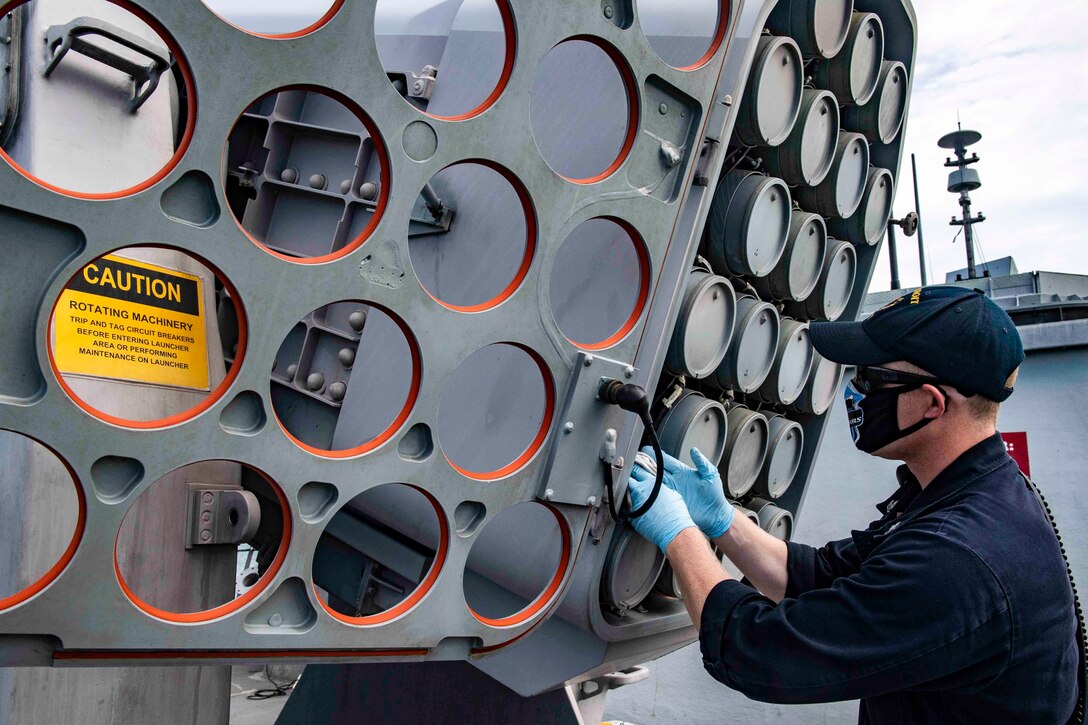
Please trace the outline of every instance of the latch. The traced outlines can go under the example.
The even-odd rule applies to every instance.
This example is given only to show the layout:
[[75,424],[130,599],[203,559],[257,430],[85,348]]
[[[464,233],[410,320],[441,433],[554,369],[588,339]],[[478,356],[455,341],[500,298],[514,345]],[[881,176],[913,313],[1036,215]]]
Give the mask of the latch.
[[250,542],[256,534],[261,520],[259,502],[254,494],[239,488],[223,484],[190,483],[187,511],[188,522],[186,544],[186,550],[196,546],[217,545],[236,545]]

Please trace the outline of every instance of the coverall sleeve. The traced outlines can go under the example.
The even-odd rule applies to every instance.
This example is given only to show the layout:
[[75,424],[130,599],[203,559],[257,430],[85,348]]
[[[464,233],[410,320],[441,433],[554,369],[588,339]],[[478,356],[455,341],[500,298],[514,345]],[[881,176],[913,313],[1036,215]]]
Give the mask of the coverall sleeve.
[[1010,639],[1009,607],[1002,588],[990,569],[969,549],[938,534],[924,531],[905,531],[885,541],[857,573],[836,579],[829,586],[775,603],[736,581],[723,581],[711,593],[703,609],[700,639],[705,668],[716,679],[754,700],[790,704],[842,701],[916,688],[972,667],[979,677],[977,663],[987,663],[994,677],[1006,666]]
[[861,558],[852,539],[847,539],[842,541],[832,542],[819,549],[803,544],[788,542],[787,572],[788,576],[786,598],[795,598],[806,592],[829,587],[838,578],[852,575],[858,572],[861,566]]

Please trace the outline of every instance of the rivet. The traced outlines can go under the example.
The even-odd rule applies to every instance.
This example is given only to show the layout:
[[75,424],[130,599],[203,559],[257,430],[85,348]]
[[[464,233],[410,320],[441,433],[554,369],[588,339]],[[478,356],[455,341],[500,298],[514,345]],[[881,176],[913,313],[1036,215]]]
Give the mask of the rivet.
[[372,201],[378,196],[378,185],[372,182],[366,182],[361,184],[359,190],[359,195],[363,200]]
[[325,190],[327,187],[327,180],[325,176],[321,174],[313,174],[309,179],[309,184],[311,188],[318,190]]
[[201,541],[208,542],[211,538],[211,533],[209,529],[205,529],[201,531],[200,536]]
[[349,315],[348,321],[349,325],[354,331],[358,332],[362,330],[365,323],[366,317],[365,312],[358,310]]
[[586,504],[591,507],[596,507],[598,502],[596,496],[591,496],[586,499]]
[[614,15],[614,9],[610,6],[605,6],[603,10],[604,16],[609,19],[612,19]]
[[283,622],[283,618],[281,614],[277,613],[273,613],[268,619],[268,624],[272,627],[277,627],[281,626]]
[[635,369],[631,366],[627,366],[624,371],[625,378],[630,379],[634,377],[635,373]]
[[299,174],[296,168],[286,168],[281,172],[280,177],[281,181],[293,184],[297,182]]
[[658,109],[660,114],[665,116],[668,112],[668,107],[666,103],[663,102],[659,105]]
[[306,386],[311,392],[316,392],[322,389],[325,383],[325,377],[323,373],[319,372],[314,372],[309,375],[306,380]]
[[338,381],[331,384],[328,391],[330,398],[334,401],[338,402],[343,400],[346,394],[346,383]]
[[352,367],[356,358],[356,351],[346,347],[339,350],[337,357],[342,366],[349,369]]
[[583,364],[585,367],[589,367],[593,364],[594,360],[593,356],[587,354],[584,359]]
[[203,493],[202,499],[203,503],[207,504],[211,504],[213,500],[213,494],[209,492]]
[[298,363],[293,363],[288,366],[286,372],[288,378],[293,380],[297,372],[298,368]]
[[545,491],[544,495],[544,499],[549,501],[553,499],[554,497],[554,490],[549,488]]

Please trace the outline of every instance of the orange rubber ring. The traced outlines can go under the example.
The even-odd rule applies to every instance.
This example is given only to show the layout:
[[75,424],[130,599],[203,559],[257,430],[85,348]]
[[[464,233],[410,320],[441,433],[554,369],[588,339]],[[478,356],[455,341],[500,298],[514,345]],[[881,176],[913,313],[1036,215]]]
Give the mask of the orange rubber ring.
[[260,475],[275,493],[282,512],[283,530],[279,547],[271,564],[255,585],[239,597],[222,605],[203,611],[188,613],[176,613],[153,606],[142,599],[128,586],[120,570],[117,552],[117,543],[120,537],[120,528],[115,539],[114,550],[114,567],[116,578],[122,590],[132,603],[149,615],[168,622],[188,624],[209,622],[238,611],[256,599],[274,580],[286,557],[291,538],[292,529],[290,508],[286,497],[278,486],[266,473],[252,466],[246,465],[248,469]]
[[[192,419],[210,408],[220,400],[238,376],[247,347],[248,331],[244,306],[232,282],[216,267],[201,257],[189,251],[157,244],[140,244],[122,248],[105,253],[111,254],[136,246],[143,248],[160,248],[183,253],[207,267],[225,287],[234,305],[238,324],[238,342],[234,360],[224,379],[201,403],[181,413],[159,419],[144,421],[129,420],[101,412],[82,400],[65,381],[55,362],[51,343],[46,346],[50,366],[59,385],[76,405],[95,418],[120,427],[136,429],[155,429],[175,425]],[[51,307],[49,318],[51,322],[60,296]]]
[[45,574],[29,586],[11,596],[0,598],[0,611],[6,610],[28,600],[43,590],[59,577],[71,561],[75,554],[85,529],[87,516],[85,495],[79,479],[74,470],[64,458],[52,447],[33,437],[13,431],[9,431],[26,438],[49,450],[67,469],[76,491],[78,505],[76,526],[69,544],[60,558]]
[[[123,198],[143,191],[157,184],[175,169],[187,150],[194,132],[197,112],[197,98],[194,80],[179,46],[169,33],[146,11],[124,0],[106,0],[132,13],[152,28],[166,44],[170,52],[174,56],[184,81],[188,100],[185,130],[182,139],[173,155],[162,169],[148,179],[134,186],[115,192],[93,193],[70,190],[47,182],[31,173],[13,160],[4,150],[0,148],[0,156],[24,177],[41,187],[62,195],[85,200],[106,200]],[[31,0],[16,0],[0,9],[0,17],[5,17],[9,12]]]
[[[432,588],[440,575],[448,553],[449,545],[449,527],[441,505],[430,494],[420,487],[409,484],[393,484],[407,486],[423,494],[434,509],[440,525],[438,550],[425,578],[407,598],[395,606],[377,614],[358,617],[353,617],[337,612],[318,596],[314,596],[325,611],[339,621],[356,626],[373,626],[387,623],[407,613],[417,605]],[[317,585],[313,584],[315,595],[317,595]]]

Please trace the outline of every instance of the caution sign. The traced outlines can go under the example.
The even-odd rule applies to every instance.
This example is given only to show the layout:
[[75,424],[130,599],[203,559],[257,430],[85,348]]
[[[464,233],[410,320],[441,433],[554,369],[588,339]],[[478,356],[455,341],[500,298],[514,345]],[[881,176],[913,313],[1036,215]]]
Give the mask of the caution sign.
[[61,296],[54,314],[54,360],[61,373],[82,375],[202,390],[209,390],[209,376],[204,303],[202,280],[196,276],[146,263],[107,255],[85,266],[67,286]]

